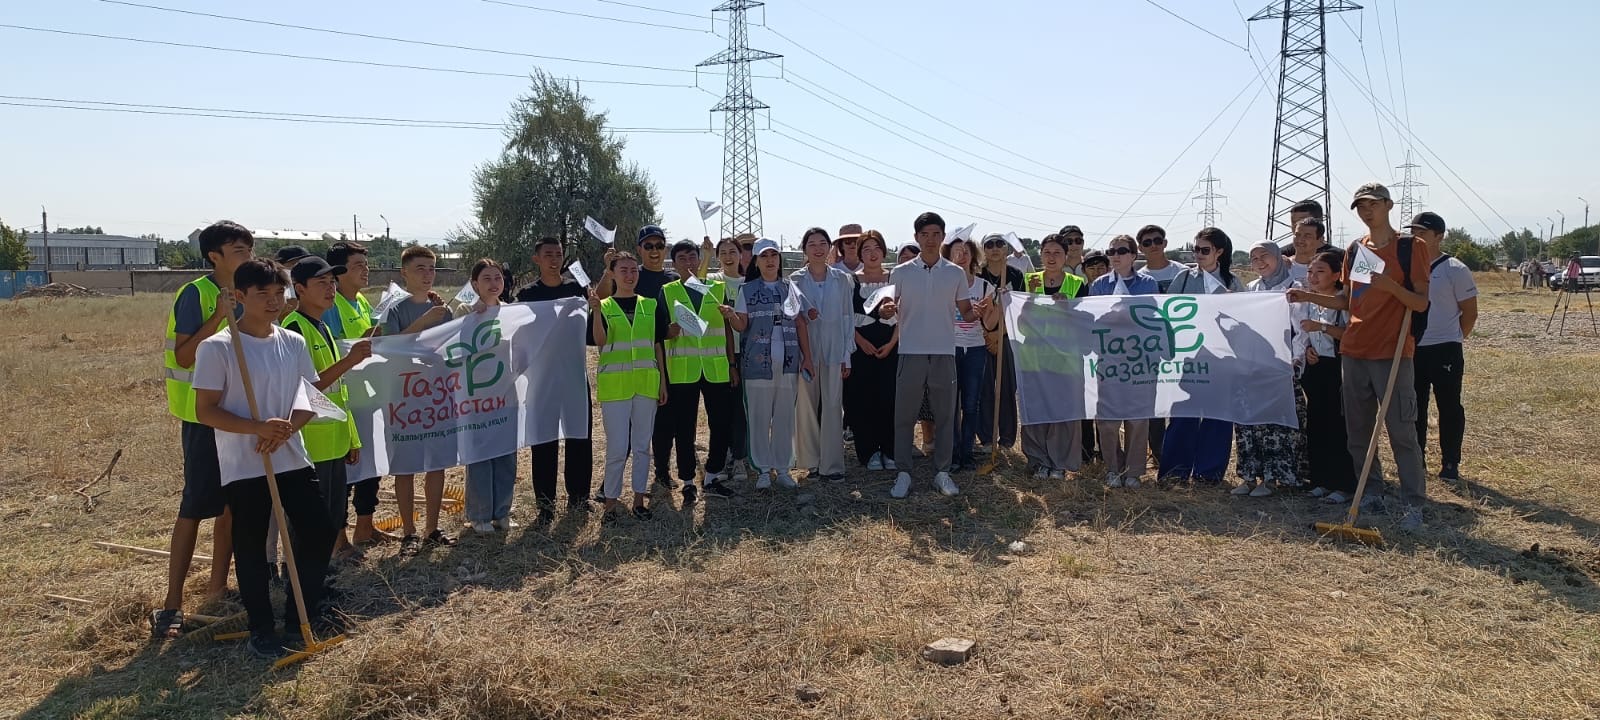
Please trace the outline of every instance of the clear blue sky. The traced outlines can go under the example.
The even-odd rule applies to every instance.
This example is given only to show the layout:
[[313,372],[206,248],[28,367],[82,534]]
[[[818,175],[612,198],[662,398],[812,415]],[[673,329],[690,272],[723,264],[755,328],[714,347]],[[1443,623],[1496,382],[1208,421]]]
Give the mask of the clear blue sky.
[[[1220,225],[1242,244],[1262,237],[1271,148],[1279,24],[1253,23],[1256,59],[1268,62],[1266,92],[1250,88],[1158,182],[1158,175],[1257,73],[1251,56],[1143,2],[955,2],[771,0],[750,44],[787,56],[756,67],[755,94],[770,105],[773,131],[757,134],[762,149],[912,200],[895,198],[763,156],[764,234],[793,241],[805,227],[857,221],[905,241],[917,212],[936,208],[953,224],[1036,237],[1070,222],[1096,237],[1157,221],[1182,238],[1200,227],[1195,184],[1209,161],[1221,183]],[[212,219],[229,217],[256,228],[343,229],[359,213],[364,231],[382,232],[385,214],[398,238],[435,241],[472,215],[470,173],[501,148],[496,131],[318,125],[1,107],[0,218],[15,226],[37,225],[40,204],[49,206],[52,225],[100,224],[109,232],[179,237]],[[1582,225],[1580,195],[1600,202],[1593,28],[1600,25],[1600,2],[1565,0],[1526,6],[1440,0],[1363,0],[1369,8],[1328,23],[1329,52],[1375,91],[1461,179],[1417,146],[1424,205],[1480,237],[1566,217],[1568,229]],[[499,122],[526,80],[241,55],[0,28],[0,95],[61,99],[478,122]],[[667,29],[511,7],[476,0],[216,2],[139,0],[161,6],[428,41],[688,70],[726,45],[705,18],[712,0],[630,0],[703,17],[684,17],[595,0],[512,0],[565,11],[677,26]],[[538,65],[562,77],[694,85],[696,75],[549,61],[353,38],[176,14],[91,0],[7,2],[0,23],[333,58],[521,74]],[[664,223],[674,237],[702,235],[693,200],[720,198],[722,140],[708,133],[629,135],[627,155],[648,171],[659,189]],[[1331,138],[1336,205],[1361,181],[1397,181],[1406,143],[1330,60]],[[705,89],[584,84],[584,93],[622,127],[721,128],[722,116],[707,113],[723,90],[721,76],[700,76]],[[1246,42],[1245,22],[1263,0],[1165,0],[1162,4],[1235,43]],[[796,143],[801,130],[863,155],[847,163]],[[828,66],[807,49],[993,146],[963,134]],[[866,117],[983,170],[964,167],[862,122]],[[809,80],[848,100],[849,114],[802,90]],[[1357,234],[1354,215],[1336,206],[1333,225]],[[1106,185],[1144,189],[1158,193],[1141,198]]]

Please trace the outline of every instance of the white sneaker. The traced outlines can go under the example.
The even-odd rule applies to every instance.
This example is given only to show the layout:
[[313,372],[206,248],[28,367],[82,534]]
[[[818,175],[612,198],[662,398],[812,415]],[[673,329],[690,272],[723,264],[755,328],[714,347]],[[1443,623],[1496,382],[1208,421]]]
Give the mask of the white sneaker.
[[947,472],[939,472],[934,479],[934,485],[944,496],[955,496],[959,494],[959,490]]
[[1234,487],[1231,491],[1231,495],[1242,496],[1246,496],[1251,494],[1254,487],[1254,482],[1246,481]]
[[884,469],[883,460],[881,453],[874,453],[866,465],[867,470],[880,470]]
[[1115,472],[1108,472],[1105,478],[1105,485],[1109,488],[1119,488],[1123,486],[1123,483],[1121,475]]
[[1351,501],[1351,497],[1342,492],[1338,491],[1333,491],[1324,496],[1320,502],[1331,505],[1338,504],[1345,504]]
[[908,473],[904,472],[900,472],[897,476],[895,483],[890,492],[891,497],[898,499],[902,499],[908,496],[912,479]]
[[496,530],[495,526],[490,522],[478,522],[470,525],[470,526],[474,533],[483,534],[493,534]]
[[1050,481],[1063,481],[1065,477],[1064,471],[1060,470],[1050,470],[1045,478]]
[[891,459],[887,457],[883,457],[883,469],[888,470],[896,470],[897,466],[895,462]]
[[498,519],[491,521],[491,525],[496,529],[504,531],[509,531],[519,526],[515,521],[514,521],[508,517],[506,518]]
[[798,484],[792,476],[787,472],[782,472],[774,471],[775,479],[776,483],[781,487],[787,489],[794,489],[798,487]]
[[1263,482],[1248,493],[1249,497],[1253,497],[1257,498],[1269,496],[1273,494],[1272,488],[1265,482]]
[[772,473],[765,471],[759,471],[754,487],[759,490],[765,490],[770,488],[772,484]]
[[1322,498],[1329,494],[1329,492],[1325,487],[1317,486],[1309,492],[1310,496],[1318,498]]
[[1139,488],[1141,485],[1139,477],[1129,477],[1123,479],[1123,488],[1135,489]]
[[1034,480],[1046,480],[1053,472],[1043,467],[1039,467],[1035,471],[1032,476]]

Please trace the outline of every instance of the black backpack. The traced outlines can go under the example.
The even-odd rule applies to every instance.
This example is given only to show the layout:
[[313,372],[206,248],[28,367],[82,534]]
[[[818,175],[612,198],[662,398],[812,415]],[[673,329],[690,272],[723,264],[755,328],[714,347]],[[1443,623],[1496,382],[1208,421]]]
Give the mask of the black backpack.
[[[1407,291],[1416,292],[1412,281],[1411,266],[1414,238],[1411,234],[1400,234],[1397,238],[1397,253],[1403,277],[1403,286]],[[1429,313],[1427,307],[1422,311],[1413,311],[1411,315],[1410,333],[1414,340],[1420,340],[1426,332]],[[1345,265],[1345,274],[1347,277],[1353,265],[1356,253],[1353,247],[1346,250]],[[1435,260],[1430,269],[1447,259],[1447,255],[1441,255],[1441,258]]]

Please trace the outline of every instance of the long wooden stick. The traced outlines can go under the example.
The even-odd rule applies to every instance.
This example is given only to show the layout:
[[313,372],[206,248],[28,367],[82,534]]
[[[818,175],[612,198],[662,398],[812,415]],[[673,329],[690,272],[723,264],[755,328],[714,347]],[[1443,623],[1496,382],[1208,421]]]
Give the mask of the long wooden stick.
[[[170,557],[170,552],[165,550],[153,549],[100,541],[95,541],[91,543],[94,547],[110,551],[132,553],[160,557]],[[193,555],[193,561],[209,563],[213,560],[211,556],[197,553]]]
[[1404,316],[1383,395],[1378,410],[1362,470],[1358,479],[1358,484],[1347,514],[1346,526],[1353,526],[1358,518],[1360,505],[1366,486],[1368,477],[1377,453],[1378,444],[1385,426],[1386,414],[1390,404],[1411,323],[1411,311],[1407,308]]

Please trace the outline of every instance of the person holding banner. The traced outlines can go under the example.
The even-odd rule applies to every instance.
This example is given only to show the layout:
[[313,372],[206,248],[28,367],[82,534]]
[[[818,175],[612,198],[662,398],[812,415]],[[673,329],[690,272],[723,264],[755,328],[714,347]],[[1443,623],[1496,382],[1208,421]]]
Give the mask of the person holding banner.
[[[516,484],[516,452],[468,464],[465,469],[465,515],[470,528],[477,534],[491,534],[496,531],[508,531],[514,527],[510,517]],[[474,314],[497,313],[505,290],[505,270],[500,264],[490,258],[482,258],[474,263],[470,272],[470,285],[479,299],[473,307]]]
[[[1015,359],[1008,343],[1000,343],[998,354],[991,354],[985,367],[980,407],[979,443],[986,446],[995,441],[1007,449],[1016,446],[1018,430],[1016,385],[1013,367]],[[983,240],[983,258],[978,277],[1002,291],[1025,291],[1025,271],[1011,265],[1008,258],[1013,249],[1006,237],[998,234],[989,234]],[[986,338],[995,336],[999,329],[997,324],[986,321]],[[999,397],[995,397],[995,374],[1001,373]],[[994,412],[999,412],[998,437],[992,437],[995,430]]]
[[1085,277],[1084,269],[1082,264],[1084,251],[1086,247],[1084,234],[1077,225],[1066,225],[1056,234],[1067,249],[1066,270],[1071,273],[1081,278]]
[[[290,273],[298,301],[297,309],[281,322],[282,327],[299,335],[305,343],[318,376],[313,385],[343,411],[348,407],[348,394],[341,376],[372,355],[371,340],[358,340],[347,354],[341,352],[338,339],[320,318],[333,308],[337,278],[347,273],[347,267],[332,265],[319,256],[307,256],[294,263]],[[346,466],[359,464],[362,447],[353,416],[348,415],[344,421],[317,422],[306,425],[300,433],[317,477],[331,522],[338,530],[334,547],[335,559],[362,559],[362,552],[350,544],[345,535],[350,494]]]
[[[378,334],[382,329],[375,323],[373,307],[362,293],[370,279],[368,249],[360,243],[352,241],[335,243],[326,254],[329,265],[346,267],[346,272],[335,276],[338,285],[333,306],[322,314],[321,320],[337,340],[360,340]],[[350,482],[351,503],[356,513],[356,522],[350,538],[351,544],[358,548],[372,543],[398,541],[398,537],[374,528],[373,517],[379,503],[380,476],[362,477],[358,476]],[[358,420],[356,440],[363,448],[368,440],[361,437],[362,423]],[[358,463],[355,468],[367,467],[365,463]]]
[[[1097,421],[1096,425],[1103,459],[1107,468],[1105,483],[1108,488],[1138,488],[1146,466],[1145,458],[1148,448],[1149,419]],[[1148,274],[1135,268],[1135,258],[1138,253],[1138,242],[1129,235],[1118,235],[1111,240],[1106,253],[1110,258],[1111,272],[1097,279],[1090,287],[1089,295],[1155,295],[1159,289],[1157,281]]]
[[807,329],[807,315],[797,289],[781,275],[782,258],[777,242],[764,238],[754,243],[754,263],[749,267],[734,306],[720,308],[729,326],[741,333],[742,352],[740,374],[745,393],[751,462],[757,471],[756,489],[769,489],[774,482],[791,489],[798,486],[787,470],[792,464],[797,376],[813,374]]
[[893,311],[895,304],[889,284],[889,273],[882,266],[886,253],[885,241],[880,231],[868,230],[861,236],[858,247],[863,266],[855,277],[852,307],[854,311],[854,349],[851,362],[851,375],[845,380],[844,399],[846,420],[852,427],[858,461],[869,470],[895,470],[892,432],[894,419],[895,378],[898,361],[898,327]]
[[[1025,425],[1022,429],[1022,451],[1034,470],[1033,479],[1058,481],[1064,479],[1067,472],[1078,472],[1083,459],[1081,420]],[[1054,296],[1059,299],[1081,297],[1086,294],[1087,284],[1079,277],[1067,271],[1068,247],[1059,234],[1053,234],[1042,240],[1039,250],[1044,270],[1026,275],[1025,282],[1029,293]]]
[[[729,462],[732,466],[731,479],[737,483],[748,480],[748,431],[739,373],[741,355],[740,334],[730,331],[727,335],[727,355],[730,359],[730,397],[728,414]],[[744,264],[753,246],[753,240],[746,244],[735,238],[724,238],[717,246],[716,257],[720,270],[707,274],[707,281],[722,283],[724,287],[723,304],[731,306],[738,296],[744,280]],[[715,488],[708,486],[705,491],[721,496],[731,494],[726,487],[719,485]]]
[[813,227],[803,233],[802,244],[806,265],[790,274],[789,280],[803,300],[809,356],[813,364],[813,375],[802,373],[798,397],[794,456],[796,468],[806,469],[808,479],[821,478],[836,482],[844,479],[843,386],[851,373],[852,349],[854,345],[853,280],[850,274],[827,262],[832,242],[823,228]]
[[[1192,481],[1220,486],[1227,471],[1233,445],[1234,426],[1231,422],[1210,418],[1179,417],[1168,419],[1157,476],[1168,482]],[[1205,228],[1197,233],[1193,244],[1197,266],[1183,269],[1169,287],[1169,294],[1214,294],[1242,291],[1243,286],[1231,271],[1232,243],[1226,233],[1217,228]]]
[[[420,246],[410,246],[401,255],[401,272],[404,288],[410,296],[392,307],[383,321],[384,334],[389,336],[418,333],[451,320],[453,315],[440,296],[432,290],[436,272],[436,256],[431,249]],[[398,508],[402,523],[401,554],[416,554],[423,545],[443,547],[454,545],[455,540],[438,528],[438,519],[441,511],[445,478],[444,469],[426,472],[424,476],[425,532],[420,540],[416,533],[414,505],[414,474],[398,474],[394,476]]]
[[700,251],[691,241],[680,241],[671,248],[675,271],[687,281],[673,280],[662,287],[656,306],[669,320],[664,349],[669,396],[658,413],[653,444],[657,482],[669,477],[674,444],[685,508],[696,503],[700,490],[695,484],[698,465],[694,445],[702,396],[706,408],[709,436],[704,481],[708,492],[716,488],[724,497],[726,488],[720,485],[728,454],[731,426],[728,416],[735,397],[731,386],[727,334],[721,313],[715,308],[725,302],[725,286],[718,282],[707,285],[695,279],[700,266]]
[[[592,487],[593,455],[593,440],[585,432],[584,437],[574,437],[533,445],[530,449],[530,475],[538,508],[538,522],[547,522],[553,518],[557,494],[558,463],[561,459],[561,444],[565,447],[564,470],[563,474],[568,512],[588,513],[591,507],[589,496]],[[516,301],[520,303],[551,301],[574,297],[586,297],[587,290],[582,283],[563,274],[565,256],[562,243],[558,238],[546,236],[534,242],[533,257],[539,273],[538,278],[517,292]],[[591,426],[593,409],[591,404],[588,415]]]
[[[1285,489],[1299,486],[1298,429],[1281,425],[1237,425],[1235,430],[1237,449],[1235,471],[1242,482],[1231,491],[1235,496],[1266,497],[1274,493],[1273,488]],[[1289,266],[1289,258],[1285,257],[1275,242],[1268,240],[1259,243],[1249,251],[1252,267],[1259,277],[1248,285],[1250,292],[1282,292],[1294,285]],[[1298,415],[1303,418],[1305,414],[1303,396],[1297,382],[1294,391]]]
[[605,469],[602,489],[605,501],[605,522],[613,522],[618,515],[624,470],[631,456],[632,514],[640,520],[650,519],[652,512],[645,502],[649,493],[650,447],[658,408],[669,399],[662,342],[667,338],[667,314],[654,299],[635,294],[640,274],[639,262],[630,252],[614,252],[605,276],[614,279],[615,292],[602,300],[596,291],[590,293],[592,333],[599,350],[596,385],[606,439]]

